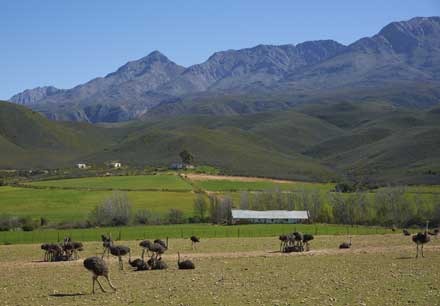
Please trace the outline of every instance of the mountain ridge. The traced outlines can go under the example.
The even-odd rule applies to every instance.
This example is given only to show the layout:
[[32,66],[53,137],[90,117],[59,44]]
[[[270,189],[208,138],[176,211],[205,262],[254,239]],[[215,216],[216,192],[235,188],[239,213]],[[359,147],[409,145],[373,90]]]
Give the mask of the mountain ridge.
[[[317,99],[325,91],[337,91],[345,87],[361,88],[370,87],[373,94],[377,87],[385,83],[391,86],[404,82],[440,82],[440,17],[434,17],[417,17],[409,20],[389,23],[373,36],[362,38],[346,46],[332,40],[307,41],[296,45],[259,45],[249,48],[215,52],[206,61],[185,68],[174,63],[158,51],[154,51],[141,59],[129,62],[102,78],[97,78],[68,90],[44,89],[27,90],[11,98],[12,102],[26,105],[44,114],[51,119],[96,122],[115,122],[142,118],[152,110],[165,104],[174,103],[184,103],[199,96],[233,95],[246,101],[246,96],[257,94],[276,103],[277,96],[292,96],[291,100],[302,100],[298,96],[303,92]],[[426,107],[424,94],[416,91],[414,106]]]

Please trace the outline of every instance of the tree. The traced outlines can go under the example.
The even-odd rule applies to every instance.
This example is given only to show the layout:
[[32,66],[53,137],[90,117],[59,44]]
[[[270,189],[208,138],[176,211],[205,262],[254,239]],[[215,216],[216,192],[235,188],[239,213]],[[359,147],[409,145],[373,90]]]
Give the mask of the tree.
[[89,218],[90,223],[95,225],[102,226],[114,226],[127,225],[131,222],[132,211],[131,204],[126,194],[124,193],[114,193],[113,195],[103,201],[100,205],[96,206],[94,210],[90,213]]
[[179,224],[184,223],[183,213],[181,210],[172,208],[168,211],[168,219],[169,223],[174,224]]
[[138,224],[150,224],[152,223],[153,215],[151,211],[147,209],[141,209],[137,210],[135,215],[135,219]]
[[205,218],[205,217],[207,209],[207,203],[204,195],[199,193],[194,201],[194,212],[195,216],[199,217],[202,222]]
[[184,150],[180,152],[179,155],[182,161],[182,163],[188,165],[192,163],[194,158],[192,154],[186,150]]

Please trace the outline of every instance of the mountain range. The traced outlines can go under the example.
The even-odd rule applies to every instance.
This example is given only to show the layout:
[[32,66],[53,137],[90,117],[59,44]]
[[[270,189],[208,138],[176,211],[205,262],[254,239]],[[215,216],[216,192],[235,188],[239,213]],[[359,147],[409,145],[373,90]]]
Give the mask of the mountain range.
[[220,115],[243,114],[288,109],[296,105],[319,101],[359,101],[380,100],[399,106],[428,108],[438,103],[440,96],[440,17],[419,17],[406,21],[390,23],[374,36],[362,38],[347,46],[332,40],[310,41],[295,45],[261,45],[251,48],[218,52],[202,63],[187,67],[181,67],[156,50],[142,59],[127,63],[114,72],[70,89],[58,89],[54,87],[43,87],[27,90],[12,97],[9,101],[27,106],[54,120],[97,122],[115,122],[142,119],[146,120],[155,116],[211,114]]

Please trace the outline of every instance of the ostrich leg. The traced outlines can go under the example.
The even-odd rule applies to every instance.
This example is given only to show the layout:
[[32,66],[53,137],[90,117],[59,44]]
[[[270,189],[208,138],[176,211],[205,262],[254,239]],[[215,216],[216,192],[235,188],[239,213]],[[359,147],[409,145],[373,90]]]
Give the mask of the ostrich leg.
[[120,256],[118,256],[120,270],[123,270],[123,264],[122,257]]
[[416,258],[418,258],[419,252],[419,245],[417,242],[416,247],[417,253],[416,254]]
[[96,275],[96,279],[95,277],[97,283],[98,283],[99,286],[103,293],[104,292],[105,294],[106,291],[104,289],[97,276]]
[[104,277],[106,278],[108,282],[110,287],[115,291],[117,290],[117,288],[113,286],[113,285],[110,280],[109,276],[105,275]]
[[424,256],[424,254],[423,250],[424,248],[424,244],[422,244],[421,247],[421,252],[423,258]]

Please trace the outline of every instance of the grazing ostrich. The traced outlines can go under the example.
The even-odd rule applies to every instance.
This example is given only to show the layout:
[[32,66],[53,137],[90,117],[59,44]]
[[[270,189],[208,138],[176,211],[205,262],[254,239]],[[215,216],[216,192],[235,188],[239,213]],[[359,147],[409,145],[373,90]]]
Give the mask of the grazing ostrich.
[[279,238],[280,242],[281,240],[280,247],[280,252],[282,252],[286,247],[289,241],[289,237],[286,235],[280,235]]
[[299,249],[301,251],[303,251],[303,234],[300,232],[295,232],[293,233],[294,245],[296,245]]
[[314,239],[314,236],[310,234],[304,234],[303,237],[302,243],[303,242],[305,246],[305,250],[308,251],[310,250],[309,243],[311,241]]
[[413,242],[416,243],[417,249],[416,258],[418,258],[419,254],[419,245],[421,245],[421,251],[422,257],[424,257],[423,248],[426,243],[430,242],[430,237],[428,233],[428,231],[429,221],[427,221],[425,230],[423,233],[421,232],[418,233],[412,237]]
[[[131,256],[130,249],[131,248],[124,246],[117,246],[113,245],[113,240],[102,235],[103,241],[104,251],[101,258],[103,258],[106,252],[108,253],[106,254],[111,254],[118,257],[119,264],[120,270],[123,270],[123,265],[122,256],[129,255],[129,260]],[[106,239],[103,238],[105,237]]]
[[151,251],[152,244],[150,240],[144,240],[139,243],[140,248],[141,246],[142,248],[142,254],[141,256],[143,261],[144,259],[144,255],[146,250],[148,256],[150,256],[149,252]]
[[349,240],[348,244],[347,242],[345,242],[341,243],[339,246],[340,249],[347,249],[351,248],[352,244],[352,238],[350,235]]
[[195,266],[193,262],[189,260],[180,261],[180,252],[178,252],[178,262],[177,262],[179,270],[180,269],[195,269]]
[[163,240],[159,239],[154,240],[154,243],[157,244],[161,245],[166,251],[168,248],[168,237],[166,240],[166,244]]
[[403,234],[406,236],[410,236],[411,234],[407,229],[403,229]]
[[165,254],[166,249],[162,244],[158,243],[154,243],[150,248],[149,250],[153,252],[152,258],[154,255],[156,259],[161,258],[161,256],[164,252]]
[[196,247],[196,243],[199,243],[200,241],[200,239],[199,238],[195,236],[191,236],[190,238],[192,245],[192,247],[193,251]]
[[92,292],[94,295],[95,291],[95,281],[99,283],[98,284],[103,292],[106,292],[102,286],[98,278],[100,276],[102,276],[107,279],[109,286],[115,291],[117,290],[116,289],[111,282],[109,276],[109,272],[108,267],[106,263],[102,258],[94,256],[95,257],[90,257],[84,260],[84,266],[87,270],[91,271],[93,275],[92,277],[93,281],[92,286]]

